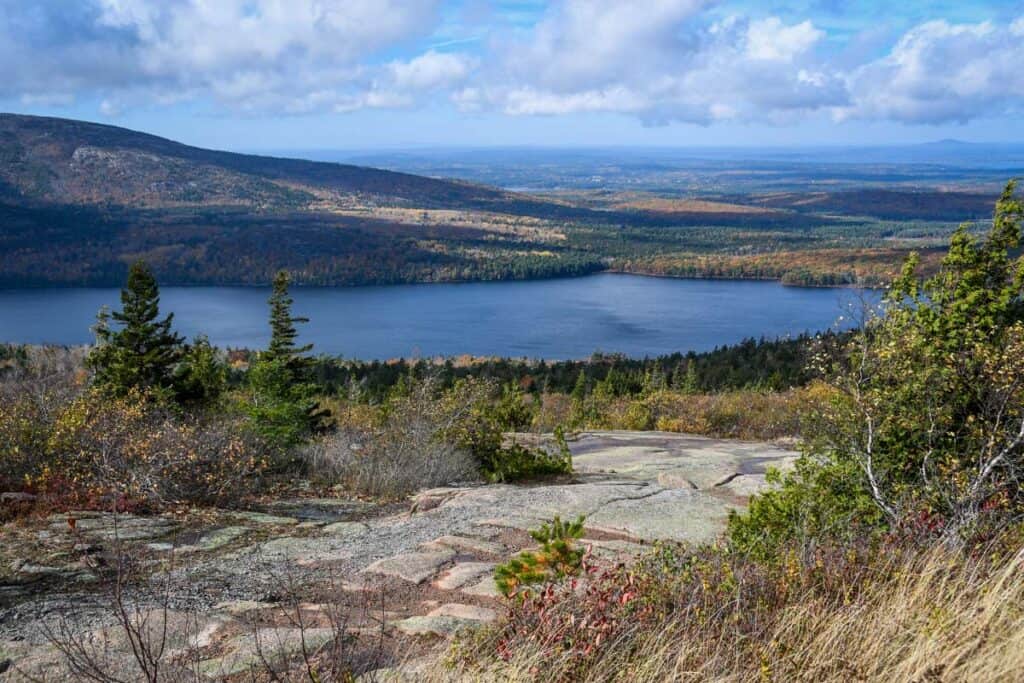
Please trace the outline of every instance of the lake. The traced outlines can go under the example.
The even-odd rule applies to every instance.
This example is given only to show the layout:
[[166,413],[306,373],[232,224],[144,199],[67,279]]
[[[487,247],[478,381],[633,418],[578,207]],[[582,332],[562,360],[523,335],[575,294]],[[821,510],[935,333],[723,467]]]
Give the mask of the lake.
[[[580,278],[514,282],[407,285],[352,288],[294,288],[295,312],[312,320],[299,328],[302,341],[315,343],[315,351],[364,359],[466,354],[557,359],[583,359],[597,350],[641,357],[684,351],[703,351],[751,337],[778,337],[826,329],[849,320],[849,310],[859,300],[856,290],[785,287],[775,282],[671,279],[605,273]],[[0,341],[19,343],[83,344],[93,340],[89,329],[100,306],[119,307],[118,288],[78,288],[74,289],[0,290]],[[176,330],[185,335],[206,334],[218,346],[262,348],[269,338],[267,319],[269,288],[235,287],[163,287],[161,312],[174,311]]]

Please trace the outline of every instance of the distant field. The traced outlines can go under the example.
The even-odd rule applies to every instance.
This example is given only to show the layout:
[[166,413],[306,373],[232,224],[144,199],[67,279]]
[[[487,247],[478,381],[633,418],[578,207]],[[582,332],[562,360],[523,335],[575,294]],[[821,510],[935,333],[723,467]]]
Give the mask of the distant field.
[[697,199],[676,199],[663,197],[638,195],[636,198],[612,204],[613,208],[626,210],[630,209],[670,215],[682,214],[687,215],[703,215],[732,214],[747,215],[751,214],[762,215],[772,213],[780,213],[766,207]]

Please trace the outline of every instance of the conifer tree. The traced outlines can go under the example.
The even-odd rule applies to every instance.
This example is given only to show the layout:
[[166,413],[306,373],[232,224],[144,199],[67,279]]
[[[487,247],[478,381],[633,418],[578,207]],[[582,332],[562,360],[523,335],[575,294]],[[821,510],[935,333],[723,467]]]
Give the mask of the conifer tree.
[[[137,261],[130,269],[126,286],[121,293],[122,310],[110,313],[104,309],[99,312],[96,328],[97,344],[88,357],[88,365],[95,371],[95,382],[98,387],[115,395],[123,395],[133,388],[159,391],[171,389],[175,369],[182,357],[183,349],[182,338],[172,331],[173,313],[159,319],[159,288],[151,271],[143,261]],[[111,328],[111,319],[121,326],[117,329]]]
[[577,376],[571,395],[572,400],[578,403],[583,401],[587,393],[587,378],[585,373],[585,369],[581,368]]
[[269,300],[270,310],[271,339],[268,348],[263,354],[263,358],[268,361],[280,362],[296,375],[300,375],[310,367],[310,359],[306,354],[313,348],[312,344],[297,346],[296,341],[298,334],[295,324],[308,323],[308,318],[293,316],[291,309],[293,300],[288,291],[290,279],[286,271],[279,271],[274,279],[272,295]]
[[212,407],[220,400],[227,388],[228,366],[216,347],[211,344],[207,337],[200,335],[184,349],[181,363],[175,368],[174,387],[177,401],[181,404],[196,407]]
[[700,381],[697,374],[696,365],[696,361],[692,358],[687,364],[686,374],[683,382],[682,389],[684,393],[691,394],[696,394],[700,392]]
[[307,354],[312,348],[312,344],[298,345],[296,324],[308,322],[306,318],[293,316],[291,309],[293,301],[288,291],[289,278],[286,272],[282,271],[275,276],[272,295],[268,301],[270,308],[271,340],[266,351],[262,352],[250,370],[248,380],[253,395],[249,413],[265,438],[283,447],[291,447],[301,442],[311,433],[327,429],[330,412],[321,408],[315,397],[316,389],[311,380],[313,361]]

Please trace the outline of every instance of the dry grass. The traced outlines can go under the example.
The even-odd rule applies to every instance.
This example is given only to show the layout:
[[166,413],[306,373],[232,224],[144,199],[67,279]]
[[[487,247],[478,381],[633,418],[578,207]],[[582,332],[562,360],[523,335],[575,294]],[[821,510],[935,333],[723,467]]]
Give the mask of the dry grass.
[[[549,600],[525,619],[520,615],[475,640],[461,643],[455,656],[434,671],[432,680],[576,681],[716,681],[734,683],[777,681],[956,681],[1020,681],[1024,670],[1024,549],[998,562],[965,557],[940,548],[915,552],[897,551],[867,563],[833,558],[835,566],[782,567],[779,574],[754,572],[727,562],[706,571],[681,570],[683,577],[670,597],[658,591],[659,582],[624,581],[617,591],[589,588]],[[595,630],[594,623],[613,626]]]
[[569,425],[576,429],[598,429],[651,430],[698,434],[719,438],[731,438],[749,440],[788,440],[801,435],[804,414],[827,398],[828,387],[814,382],[807,386],[781,391],[738,390],[709,394],[690,394],[674,390],[662,390],[638,397],[589,397],[579,406],[566,394],[544,394],[536,404],[532,431],[551,432],[559,425]]
[[812,603],[792,607],[775,630],[773,641],[792,643],[789,654],[778,663],[778,669],[790,671],[804,680],[845,679],[888,681],[1011,681],[1024,674],[1024,553],[1020,553],[992,574],[939,551],[903,571],[895,581],[875,587],[861,600],[841,609],[822,610],[823,605]]

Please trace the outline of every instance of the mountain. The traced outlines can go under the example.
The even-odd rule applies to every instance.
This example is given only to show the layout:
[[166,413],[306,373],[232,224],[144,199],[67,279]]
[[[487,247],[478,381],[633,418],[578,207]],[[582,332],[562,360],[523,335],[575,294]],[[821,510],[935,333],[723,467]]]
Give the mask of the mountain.
[[524,203],[524,198],[485,186],[350,165],[242,154],[203,149],[123,128],[73,120],[0,113],[0,183],[8,199],[14,198],[32,202],[71,204],[115,204],[140,208],[205,205],[238,206],[265,209],[289,209],[325,202],[342,202],[369,199],[384,205],[428,207],[493,209]]
[[195,284],[265,284],[279,268],[290,269],[301,284],[358,284],[470,279],[495,279],[577,274],[600,268],[599,260],[569,251],[553,220],[593,220],[597,212],[467,182],[426,177],[359,166],[206,150],[124,128],[66,119],[0,114],[0,286],[73,285],[112,285],[121,283],[128,266],[134,259],[147,259],[164,282]]

